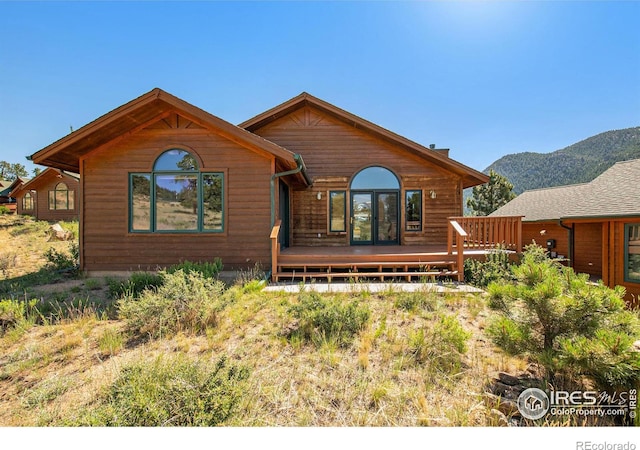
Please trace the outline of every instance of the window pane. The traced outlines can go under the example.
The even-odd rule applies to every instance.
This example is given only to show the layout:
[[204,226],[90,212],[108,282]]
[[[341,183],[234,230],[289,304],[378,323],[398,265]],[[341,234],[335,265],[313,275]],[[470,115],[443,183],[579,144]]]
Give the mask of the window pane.
[[155,179],[156,199],[155,197],[156,230],[173,230],[177,231],[198,229],[198,214],[197,175],[156,175]]
[[197,171],[199,167],[194,157],[189,153],[183,150],[173,149],[174,150],[169,150],[161,154],[157,159],[154,166],[154,170],[159,171]]
[[74,192],[73,190],[69,190],[68,193],[68,208],[69,210],[73,210],[75,206],[74,205],[75,201],[74,196]]
[[346,193],[343,191],[330,191],[330,232],[346,232]]
[[55,191],[49,191],[48,194],[48,208],[51,210],[55,210]]
[[23,198],[23,210],[32,210],[33,208],[33,201],[32,197],[30,193],[27,193]]
[[628,257],[627,262],[627,280],[640,282],[640,225],[629,225],[627,229],[628,231],[627,237],[628,241],[627,254]]
[[398,193],[395,192],[391,193],[376,193],[377,205],[377,221],[376,225],[378,242],[390,242],[397,241],[398,234]]
[[68,206],[68,196],[67,198],[68,192],[67,190],[61,191],[56,189],[55,194],[55,209],[58,210],[65,210],[69,209]]
[[399,189],[399,183],[397,177],[389,170],[385,168],[375,166],[377,167],[369,167],[364,169],[357,174],[352,181],[351,185],[351,189]]
[[417,190],[406,191],[405,205],[406,227],[406,231],[420,231],[422,227],[422,198],[421,191]]
[[202,174],[203,190],[203,228],[206,230],[214,230],[223,231],[223,174],[206,173]]
[[131,175],[131,229],[138,231],[149,231],[151,227],[151,192],[150,175]]

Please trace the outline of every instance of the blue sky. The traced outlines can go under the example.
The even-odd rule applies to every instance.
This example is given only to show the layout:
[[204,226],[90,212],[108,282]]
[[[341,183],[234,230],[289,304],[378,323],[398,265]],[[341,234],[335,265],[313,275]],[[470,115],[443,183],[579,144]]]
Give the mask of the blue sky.
[[606,130],[640,126],[640,2],[527,1],[517,2],[152,2],[0,2],[0,159],[27,164],[25,157],[107,112],[157,86],[232,123],[241,122],[304,91],[423,144],[451,148],[451,157],[480,170],[504,154],[524,151],[551,152]]

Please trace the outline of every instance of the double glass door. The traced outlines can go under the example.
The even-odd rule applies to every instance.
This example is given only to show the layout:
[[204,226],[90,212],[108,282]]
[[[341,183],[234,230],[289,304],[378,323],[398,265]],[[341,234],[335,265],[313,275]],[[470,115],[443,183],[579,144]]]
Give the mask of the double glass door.
[[351,191],[351,245],[372,245],[399,244],[398,226],[399,220],[399,191]]

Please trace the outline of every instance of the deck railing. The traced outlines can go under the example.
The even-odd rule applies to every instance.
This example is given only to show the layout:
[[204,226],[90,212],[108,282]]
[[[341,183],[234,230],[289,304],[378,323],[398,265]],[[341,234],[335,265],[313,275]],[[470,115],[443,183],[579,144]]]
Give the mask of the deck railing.
[[448,244],[448,250],[451,255],[453,250],[452,247],[455,242],[456,247],[460,248],[454,234],[459,235],[453,223],[457,224],[466,234],[461,244],[465,249],[474,250],[489,250],[499,246],[505,249],[520,252],[522,251],[522,216],[498,216],[494,217],[478,216],[471,217],[449,217]]
[[270,234],[271,244],[271,256],[272,264],[271,268],[273,281],[277,281],[278,261],[278,257],[280,253],[280,245],[279,240],[281,225],[281,220],[277,220]]

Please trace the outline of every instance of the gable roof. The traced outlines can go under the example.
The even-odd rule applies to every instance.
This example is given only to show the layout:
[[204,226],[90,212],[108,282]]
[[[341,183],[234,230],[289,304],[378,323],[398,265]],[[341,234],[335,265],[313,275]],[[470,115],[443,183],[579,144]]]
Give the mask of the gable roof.
[[524,221],[542,221],[566,219],[640,216],[640,204],[638,200],[640,196],[640,159],[618,162],[589,183],[570,185],[551,188],[525,191],[513,200],[492,213],[491,216],[519,215],[524,216]]
[[198,124],[208,129],[212,129],[222,136],[250,150],[266,152],[275,156],[292,168],[298,166],[294,153],[269,141],[221,119],[174,96],[156,87],[147,93],[111,111],[33,154],[30,159],[35,163],[79,173],[79,159],[96,148],[121,136],[135,132],[176,111]]
[[253,132],[278,119],[290,113],[306,106],[311,106],[321,110],[344,122],[357,128],[362,129],[383,140],[399,146],[409,152],[459,175],[463,177],[463,186],[467,188],[488,182],[489,177],[483,173],[476,170],[447,157],[445,152],[430,149],[360,117],[335,106],[309,94],[305,92],[244,122],[238,126],[252,132]]
[[4,180],[0,180],[0,197],[10,197],[13,190],[18,186],[23,183],[27,182],[30,179],[26,178],[17,177],[14,181]]
[[11,196],[15,197],[23,192],[27,190],[37,189],[39,185],[54,176],[63,179],[68,182],[79,183],[79,175],[52,168],[46,168],[35,177],[22,183],[17,185],[11,192]]

